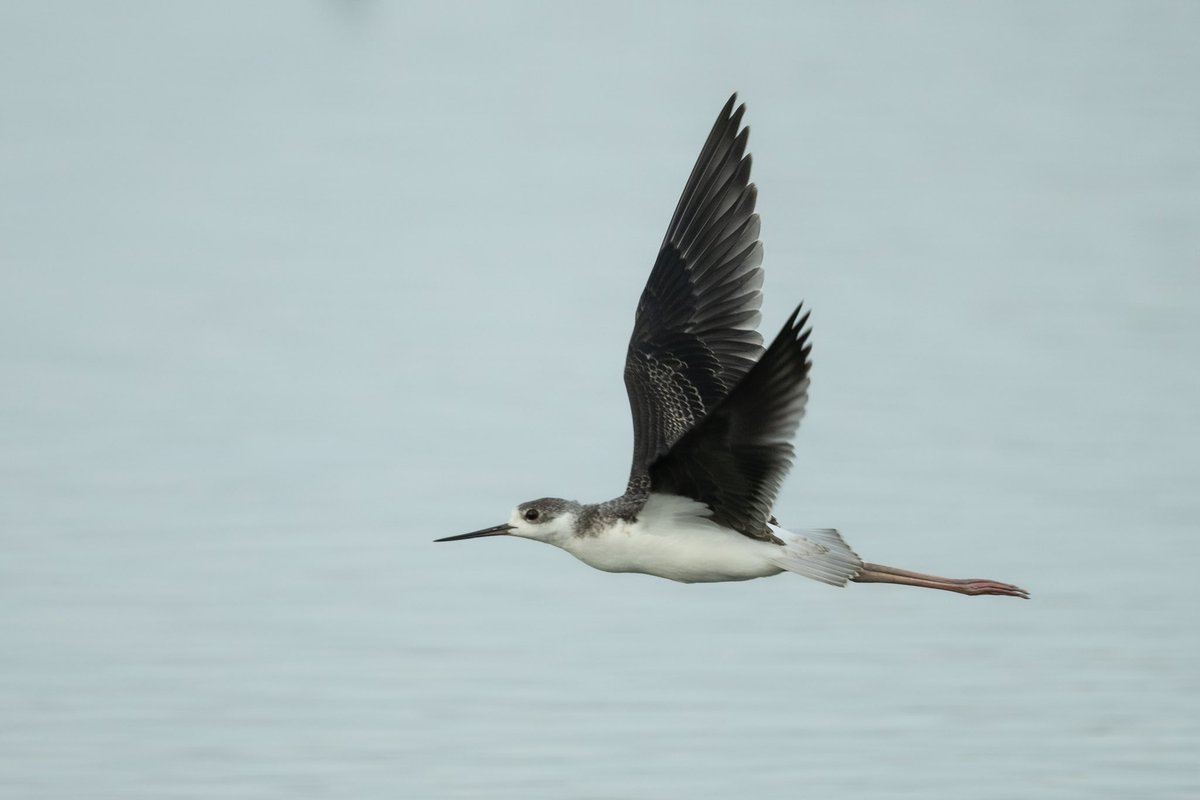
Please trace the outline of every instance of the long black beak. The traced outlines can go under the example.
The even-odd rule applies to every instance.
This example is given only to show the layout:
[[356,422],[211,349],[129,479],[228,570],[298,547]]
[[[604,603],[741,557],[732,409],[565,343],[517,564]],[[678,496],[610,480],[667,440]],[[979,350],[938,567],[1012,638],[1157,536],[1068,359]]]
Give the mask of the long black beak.
[[488,528],[473,532],[452,536],[434,540],[436,542],[443,542],[463,540],[491,536],[507,535],[515,527],[507,524],[503,524],[495,527]]

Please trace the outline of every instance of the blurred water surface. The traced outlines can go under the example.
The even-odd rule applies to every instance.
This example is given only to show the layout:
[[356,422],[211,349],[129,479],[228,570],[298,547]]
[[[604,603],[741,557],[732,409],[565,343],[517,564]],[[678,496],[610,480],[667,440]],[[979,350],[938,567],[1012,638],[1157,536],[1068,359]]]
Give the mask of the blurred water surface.
[[[509,4],[469,9],[405,3],[5,5],[0,16],[0,793],[9,798],[318,797],[506,798],[751,797],[1193,798],[1200,795],[1200,630],[1195,626],[1200,424],[1200,126],[1196,5],[1177,3],[754,6]],[[734,88],[747,100],[766,245],[765,329],[771,334],[801,297],[815,310],[815,385],[779,516],[794,526],[836,525],[866,558],[921,570],[1014,580],[1034,592],[1030,603],[861,585],[838,591],[789,576],[743,584],[692,586],[592,571],[553,548],[508,539],[433,546],[431,538],[502,522],[515,502],[551,493],[594,502],[622,491],[630,426],[619,372],[635,302],[679,190],[715,112]]]

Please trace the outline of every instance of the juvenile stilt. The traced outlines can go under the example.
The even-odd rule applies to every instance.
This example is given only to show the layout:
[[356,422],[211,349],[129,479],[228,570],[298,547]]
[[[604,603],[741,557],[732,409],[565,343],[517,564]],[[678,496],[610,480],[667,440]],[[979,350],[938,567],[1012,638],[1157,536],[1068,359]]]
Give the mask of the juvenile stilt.
[[[676,207],[639,302],[623,371],[633,420],[633,457],[624,495],[591,505],[552,497],[520,503],[503,524],[436,540],[453,541],[502,536],[525,538],[557,546],[589,565],[603,571],[643,573],[686,583],[750,580],[790,572],[837,587],[849,581],[917,586],[970,595],[1029,596],[1017,586],[986,579],[952,579],[863,562],[833,528],[790,530],[780,525],[771,510],[794,457],[793,440],[805,411],[810,383],[811,352],[809,316],[798,306],[768,347],[758,331],[762,284],[760,226],[743,113],[733,96],[719,113]],[[548,395],[565,379],[557,363],[543,364],[542,381],[527,384],[530,391]]]

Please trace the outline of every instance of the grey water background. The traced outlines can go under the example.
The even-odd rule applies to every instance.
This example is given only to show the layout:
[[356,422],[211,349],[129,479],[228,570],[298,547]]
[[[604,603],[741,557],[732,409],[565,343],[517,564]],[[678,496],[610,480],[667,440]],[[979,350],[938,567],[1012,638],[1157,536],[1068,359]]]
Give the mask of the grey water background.
[[[1200,796],[1200,633],[1196,581],[1200,543],[1200,227],[1197,5],[1182,3],[703,5],[326,3],[4,4],[0,18],[0,796],[15,798],[583,798],[754,797],[1191,798]],[[622,491],[630,431],[620,372],[634,306],[679,190],[714,115],[735,88],[748,103],[766,251],[764,329],[770,336],[801,297],[814,309],[813,394],[778,515],[791,526],[837,526],[867,559],[949,575],[998,577],[1030,588],[1029,603],[868,585],[837,590],[789,576],[698,587],[591,570],[554,548],[507,539],[432,546],[431,538],[503,522],[515,502],[550,493],[594,502]]]

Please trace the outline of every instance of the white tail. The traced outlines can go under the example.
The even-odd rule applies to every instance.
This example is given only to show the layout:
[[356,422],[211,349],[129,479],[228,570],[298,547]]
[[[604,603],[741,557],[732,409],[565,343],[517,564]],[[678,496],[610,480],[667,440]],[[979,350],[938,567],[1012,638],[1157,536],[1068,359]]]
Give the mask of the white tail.
[[773,562],[782,569],[834,586],[843,586],[862,571],[864,562],[845,542],[836,529],[814,529],[791,531],[770,525],[771,530],[784,544],[772,558]]

